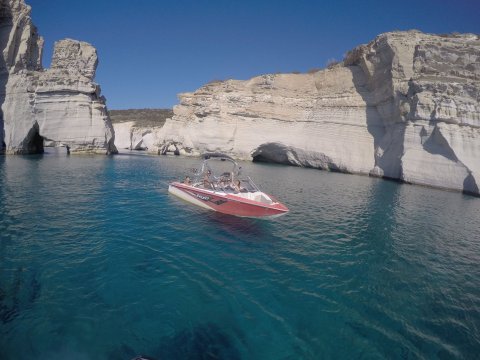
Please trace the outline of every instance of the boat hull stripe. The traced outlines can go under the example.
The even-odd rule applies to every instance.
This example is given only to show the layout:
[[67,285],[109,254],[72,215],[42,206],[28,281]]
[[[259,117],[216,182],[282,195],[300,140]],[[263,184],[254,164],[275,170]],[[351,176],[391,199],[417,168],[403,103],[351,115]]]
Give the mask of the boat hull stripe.
[[223,194],[218,194],[214,192],[197,188],[176,182],[169,185],[169,192],[184,200],[203,208],[220,212],[227,214],[245,217],[274,217],[281,216],[289,211],[283,204],[275,203],[270,206],[247,199],[238,199],[231,195]]

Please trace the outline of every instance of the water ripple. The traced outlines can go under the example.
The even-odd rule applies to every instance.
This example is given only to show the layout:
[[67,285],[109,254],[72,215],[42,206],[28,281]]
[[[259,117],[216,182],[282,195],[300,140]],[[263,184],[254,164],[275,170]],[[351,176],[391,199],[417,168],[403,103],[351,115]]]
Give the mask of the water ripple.
[[49,153],[43,156],[0,158],[0,359],[78,358],[83,359],[129,359],[142,352],[154,358],[198,358],[210,351],[213,356],[236,359],[334,358],[475,358],[480,351],[480,199],[375,179],[287,167],[246,163],[241,165],[268,192],[283,200],[291,210],[287,216],[271,221],[234,218],[196,208],[167,195],[168,182],[183,177],[184,169],[196,167],[195,159],[123,155],[118,157],[67,157]]

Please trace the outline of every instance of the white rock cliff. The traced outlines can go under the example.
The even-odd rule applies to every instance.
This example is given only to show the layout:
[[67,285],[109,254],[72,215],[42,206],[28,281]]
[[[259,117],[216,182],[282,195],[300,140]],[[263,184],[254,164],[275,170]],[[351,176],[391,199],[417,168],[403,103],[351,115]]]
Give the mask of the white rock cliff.
[[208,84],[194,92],[179,95],[180,103],[174,109],[174,117],[168,120],[159,135],[162,141],[158,146],[165,149],[175,144],[181,153],[194,155],[206,151],[224,151],[238,158],[281,163],[398,179],[405,182],[459,190],[479,195],[480,174],[480,37],[472,34],[441,36],[409,31],[382,34],[368,44],[360,46],[349,52],[342,63],[312,74],[288,74],[264,75],[245,81],[230,80]]
[[95,48],[87,43],[68,39],[56,42],[50,70],[43,70],[41,63],[43,42],[31,20],[31,8],[25,4],[23,0],[0,0],[0,43],[3,54],[0,58],[0,102],[1,106],[0,129],[0,151],[9,154],[25,154],[42,152],[44,140],[68,146],[72,152],[115,153],[114,132],[106,109],[105,98],[100,95],[100,87],[94,81],[98,58]]
[[159,149],[158,145],[161,140],[161,127],[147,126],[137,126],[135,121],[127,121],[129,122],[115,123],[113,125],[115,132],[115,144],[117,149],[138,150],[144,150],[150,153],[159,154]]

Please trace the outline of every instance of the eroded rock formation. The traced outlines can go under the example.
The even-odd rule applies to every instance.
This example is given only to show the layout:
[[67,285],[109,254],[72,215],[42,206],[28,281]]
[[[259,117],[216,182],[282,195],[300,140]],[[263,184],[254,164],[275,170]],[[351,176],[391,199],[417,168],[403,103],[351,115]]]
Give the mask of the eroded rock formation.
[[127,110],[110,110],[109,114],[112,121],[115,132],[115,144],[118,150],[126,149],[131,150],[142,150],[154,154],[162,153],[164,151],[158,145],[161,141],[160,130],[167,118],[171,118],[174,112],[170,109],[129,109]]
[[161,141],[159,134],[161,130],[161,127],[149,126],[138,126],[135,121],[128,121],[130,122],[115,123],[113,124],[115,132],[115,144],[118,149],[137,150],[144,150],[150,153],[159,154],[160,150],[158,145]]
[[94,81],[98,58],[95,48],[89,44],[69,39],[58,41],[55,45],[51,68],[44,71],[41,64],[43,42],[31,20],[31,8],[25,4],[23,0],[0,0],[0,42],[3,54],[0,58],[0,100],[1,108],[0,127],[1,151],[10,154],[25,154],[42,152],[44,140],[67,146],[74,152],[115,153],[116,149],[114,143],[114,132],[105,105],[105,98],[100,95],[100,87]]
[[410,31],[381,34],[369,44],[360,46],[349,52],[342,63],[313,74],[288,74],[264,75],[245,81],[230,80],[208,84],[193,93],[180,94],[180,105],[174,108],[174,117],[166,122],[162,130],[163,146],[174,144],[185,154],[197,154],[204,151],[224,151],[238,158],[275,162],[398,179],[407,182],[459,190],[479,194],[480,172],[480,37],[472,34],[440,36]]

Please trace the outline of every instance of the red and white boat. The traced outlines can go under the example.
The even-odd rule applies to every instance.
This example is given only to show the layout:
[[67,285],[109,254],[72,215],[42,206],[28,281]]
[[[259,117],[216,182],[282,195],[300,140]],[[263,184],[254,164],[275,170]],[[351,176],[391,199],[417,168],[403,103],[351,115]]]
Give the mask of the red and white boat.
[[[192,180],[187,176],[184,182],[174,182],[169,185],[169,192],[186,201],[206,209],[212,210],[223,213],[242,217],[265,218],[271,218],[280,216],[285,214],[289,211],[287,207],[281,203],[277,201],[274,197],[263,192],[257,187],[249,177],[243,178],[240,173],[240,168],[234,159],[224,154],[218,153],[208,153],[203,156],[204,160],[200,171],[196,171],[195,175]],[[219,172],[219,164],[224,166],[227,161],[232,167],[230,171],[224,171],[225,167]],[[215,173],[220,174],[216,177]]]

